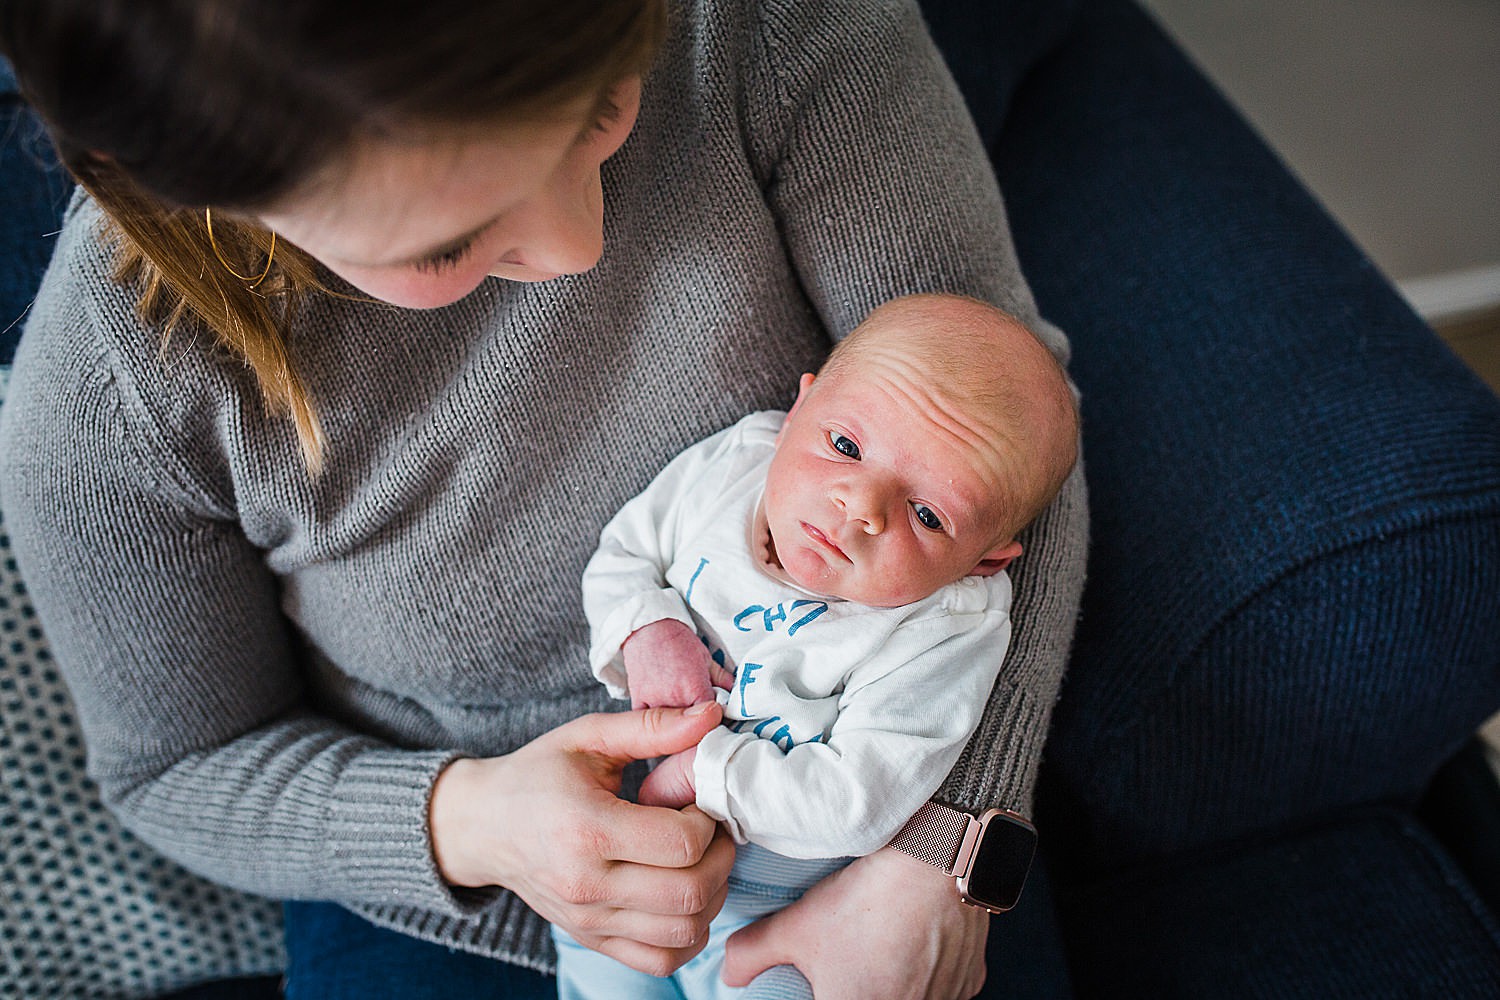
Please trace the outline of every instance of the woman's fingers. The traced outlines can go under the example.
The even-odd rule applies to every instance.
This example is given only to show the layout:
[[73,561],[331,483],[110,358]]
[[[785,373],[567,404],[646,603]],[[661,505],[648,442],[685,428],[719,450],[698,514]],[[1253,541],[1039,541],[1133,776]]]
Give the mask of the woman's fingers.
[[666,915],[691,915],[705,911],[721,894],[733,863],[734,847],[727,834],[718,828],[690,864],[655,865],[636,861],[605,860],[573,851],[569,845],[562,844],[558,864],[536,872],[532,880],[563,905]]
[[626,908],[603,906],[589,907],[579,913],[576,926],[581,933],[599,939],[615,937],[627,938],[652,947],[671,949],[685,949],[699,943],[713,918],[721,908],[727,895],[727,887],[722,885],[702,896],[700,908],[680,913],[657,913],[631,907]]
[[622,862],[668,869],[688,868],[699,864],[717,835],[717,824],[694,806],[679,809],[645,806],[615,799],[606,806],[578,839],[589,842],[579,848],[592,849],[603,861]]
[[729,888],[721,880],[714,889],[687,878],[685,872],[645,868],[637,865],[617,865],[614,871],[613,890],[623,898],[636,900],[640,905],[622,907],[603,905],[573,908],[565,928],[581,944],[610,956],[639,971],[658,976],[669,974],[702,950],[707,941],[710,922],[722,907]]
[[612,866],[607,879],[612,904],[658,914],[690,914],[705,911],[725,887],[734,856],[734,843],[721,828],[715,827],[715,832],[698,861],[689,867],[657,866],[641,863],[620,863]]
[[593,714],[576,719],[552,731],[547,737],[560,739],[571,749],[596,756],[607,768],[621,768],[633,761],[668,756],[694,746],[719,723],[723,711],[714,701],[706,701],[687,708],[654,708],[629,712]]

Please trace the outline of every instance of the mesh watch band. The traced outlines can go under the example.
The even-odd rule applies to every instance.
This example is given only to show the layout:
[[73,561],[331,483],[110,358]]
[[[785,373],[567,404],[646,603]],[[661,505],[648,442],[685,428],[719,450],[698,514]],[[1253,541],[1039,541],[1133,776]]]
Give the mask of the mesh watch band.
[[935,802],[925,802],[890,842],[890,846],[937,868],[950,875],[955,874],[954,867],[970,824],[977,825],[977,820],[965,813],[954,810]]

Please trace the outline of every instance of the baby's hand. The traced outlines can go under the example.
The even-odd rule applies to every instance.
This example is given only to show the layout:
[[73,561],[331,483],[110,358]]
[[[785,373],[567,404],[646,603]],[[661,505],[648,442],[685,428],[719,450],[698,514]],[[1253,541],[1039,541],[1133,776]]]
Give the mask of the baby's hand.
[[702,641],[690,627],[675,619],[665,619],[648,624],[631,634],[621,648],[633,708],[664,707],[687,707],[714,699],[714,687],[731,688],[733,676],[713,661]]
[[642,783],[637,801],[642,805],[679,809],[695,802],[696,798],[693,764],[697,747],[665,757],[650,773]]

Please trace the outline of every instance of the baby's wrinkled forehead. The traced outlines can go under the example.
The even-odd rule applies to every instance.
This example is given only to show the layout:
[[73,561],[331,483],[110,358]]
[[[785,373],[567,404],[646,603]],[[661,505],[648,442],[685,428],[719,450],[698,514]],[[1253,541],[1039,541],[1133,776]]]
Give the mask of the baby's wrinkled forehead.
[[895,300],[875,310],[836,350],[825,370],[835,378],[879,379],[896,370],[914,393],[939,401],[938,407],[991,438],[1006,486],[1015,507],[1034,514],[1053,497],[1076,459],[1078,424],[1076,399],[1062,366],[1040,338],[1019,321],[987,303],[952,295],[924,295]]

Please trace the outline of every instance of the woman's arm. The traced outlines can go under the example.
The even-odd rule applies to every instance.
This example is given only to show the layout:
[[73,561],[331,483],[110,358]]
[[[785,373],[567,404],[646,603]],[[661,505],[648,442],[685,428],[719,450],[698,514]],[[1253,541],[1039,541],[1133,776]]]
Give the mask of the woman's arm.
[[90,770],[105,800],[142,839],[195,871],[236,888],[284,898],[324,898],[352,902],[393,898],[450,913],[466,908],[439,880],[426,849],[426,801],[434,777],[455,755],[449,751],[404,751],[352,732],[312,712],[305,701],[295,639],[280,609],[277,582],[229,514],[188,490],[153,455],[162,444],[144,435],[80,291],[53,280],[39,302],[38,318],[23,342],[5,411],[3,469],[6,520],[42,621],[78,708],[88,744]]
[[[266,895],[415,908],[440,918],[524,913],[516,897],[483,887],[505,885],[583,937],[596,939],[626,961],[655,972],[681,963],[718,907],[733,850],[703,814],[636,807],[594,808],[602,798],[613,802],[625,759],[673,752],[696,742],[718,714],[644,713],[574,722],[504,757],[464,761],[452,750],[415,750],[359,734],[319,713],[309,704],[300,667],[304,654],[282,610],[279,583],[228,509],[158,457],[164,441],[148,439],[126,396],[126,375],[111,362],[84,298],[56,279],[39,304],[4,410],[0,470],[7,524],[54,651],[72,690],[89,744],[91,770],[109,804],[136,833],[170,857],[217,881]],[[534,776],[568,776],[537,789]]]
[[[840,337],[882,301],[919,291],[946,291],[973,295],[1005,309],[1035,329],[1058,356],[1066,360],[1066,339],[1039,316],[1016,259],[998,186],[956,87],[927,33],[914,3],[896,0],[808,5],[765,0],[746,87],[753,156],[807,294],[831,332]],[[997,686],[981,726],[942,791],[949,802],[977,811],[1002,805],[1028,814],[1040,752],[1063,672],[1082,588],[1088,517],[1082,475],[1075,472],[1057,501],[1022,538],[1027,555],[1013,567],[1015,632],[1003,683]]]
[[[1016,260],[998,187],[960,97],[912,2],[797,4],[767,1],[745,92],[758,170],[807,294],[835,337],[847,332],[876,304],[899,295],[927,291],[966,293],[993,303],[1028,323],[1064,361],[1068,351],[1063,336],[1039,317]],[[806,974],[820,997],[968,997],[983,979],[984,913],[958,904],[952,880],[887,848],[859,860],[793,905],[731,939],[725,972],[740,983],[769,965],[790,961]],[[1005,679],[995,686],[978,729],[938,796],[974,812],[1000,805],[1028,814],[1042,747],[1067,658],[1081,594],[1087,541],[1087,505],[1081,463],[1053,505],[1021,538],[1027,554],[1012,567],[1014,628]],[[901,864],[913,881],[905,894],[881,868]],[[815,946],[810,927],[838,928]],[[924,936],[904,932],[915,925],[929,929]]]

